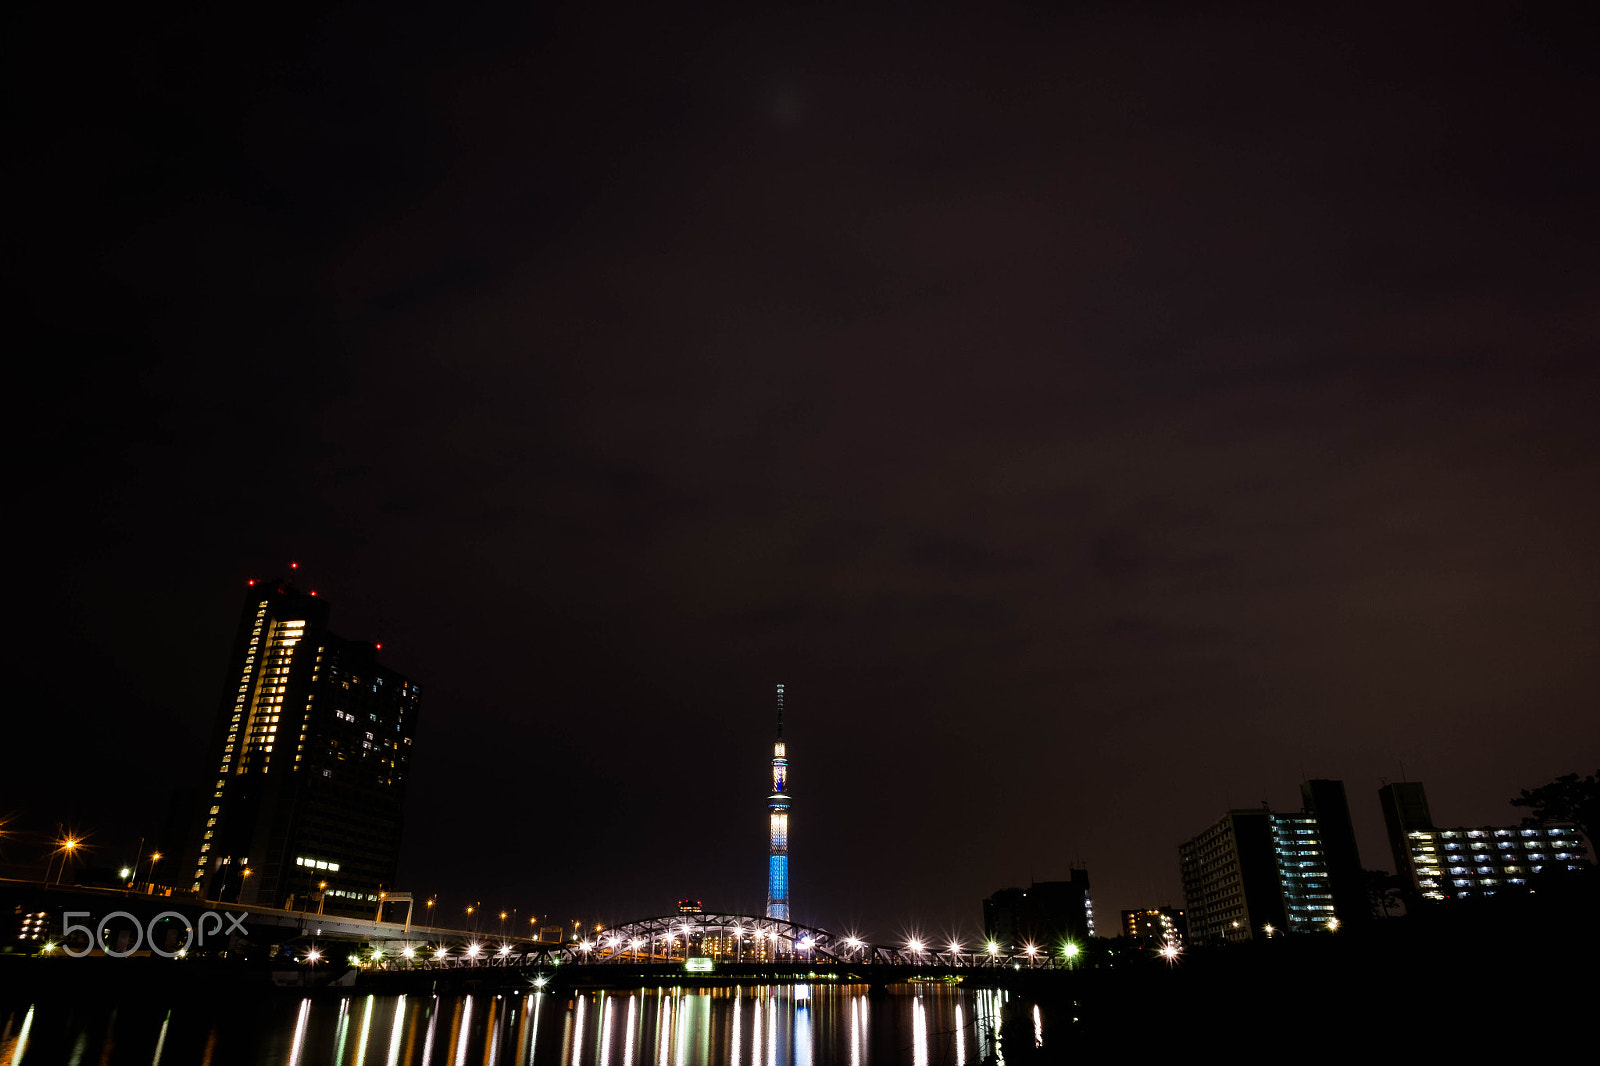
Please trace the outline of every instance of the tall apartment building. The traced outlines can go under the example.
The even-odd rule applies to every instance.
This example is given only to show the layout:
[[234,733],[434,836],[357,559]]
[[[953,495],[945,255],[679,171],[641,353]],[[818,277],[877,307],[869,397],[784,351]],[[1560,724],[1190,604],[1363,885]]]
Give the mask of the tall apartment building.
[[1441,828],[1434,826],[1423,786],[1419,781],[1386,785],[1378,791],[1396,868],[1409,883],[1411,902],[1487,897],[1528,884],[1528,879],[1551,866],[1564,866],[1571,871],[1588,864],[1583,838],[1577,829],[1569,826],[1463,827]]
[[1302,784],[1303,811],[1286,815],[1266,809],[1229,811],[1204,832],[1178,847],[1190,941],[1196,944],[1250,940],[1260,934],[1318,932],[1336,927],[1336,923],[1369,919],[1359,859],[1342,782],[1316,779]]
[[378,662],[379,645],[340,638],[328,630],[329,605],[313,591],[303,592],[282,579],[252,584],[241,618],[211,745],[199,827],[185,857],[189,888],[207,897],[271,907],[303,906],[316,896],[328,913],[374,914],[382,892],[394,886],[402,829],[402,811],[420,705],[420,687]]

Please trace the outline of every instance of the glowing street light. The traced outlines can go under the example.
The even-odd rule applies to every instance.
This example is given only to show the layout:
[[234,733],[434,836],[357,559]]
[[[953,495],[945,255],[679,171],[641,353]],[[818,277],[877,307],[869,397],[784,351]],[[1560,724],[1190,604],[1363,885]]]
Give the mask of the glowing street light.
[[907,942],[907,947],[912,953],[920,955],[924,952],[925,945],[919,940],[912,939]]
[[478,958],[482,949],[480,944],[476,943],[470,943],[466,951],[467,957],[474,959]]
[[311,948],[305,955],[303,961],[309,964],[315,964],[321,961],[322,953],[317,948]]
[[958,941],[952,940],[948,946],[948,951],[953,955],[958,955],[962,952],[963,947]]
[[1160,951],[1160,955],[1170,964],[1176,961],[1181,951],[1176,944],[1168,943]]
[[987,951],[992,956],[997,956],[1000,949],[998,943],[992,940],[987,943]]
[[[82,843],[81,839],[68,835],[57,842],[57,846],[52,856],[61,855],[61,864],[56,875],[56,883],[59,884],[64,873],[65,867],[75,851]],[[49,864],[47,861],[46,880],[48,884],[49,878]]]
[[442,960],[448,956],[448,948],[441,946],[434,951],[434,958],[437,960]]
[[1078,945],[1070,941],[1066,941],[1063,945],[1062,952],[1064,957],[1069,960],[1076,958],[1080,954],[1080,949]]

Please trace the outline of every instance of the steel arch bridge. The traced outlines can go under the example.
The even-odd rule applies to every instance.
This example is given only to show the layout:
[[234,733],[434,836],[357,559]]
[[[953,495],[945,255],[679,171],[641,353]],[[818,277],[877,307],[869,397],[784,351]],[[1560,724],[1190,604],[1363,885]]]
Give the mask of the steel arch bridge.
[[921,971],[977,968],[1054,970],[1071,968],[1072,958],[1035,945],[1007,946],[986,943],[971,950],[959,943],[936,945],[912,940],[901,946],[878,945],[785,920],[728,912],[664,914],[597,929],[585,939],[557,945],[514,946],[509,943],[444,944],[419,942],[366,965],[384,969],[452,969],[465,967],[542,968],[555,966],[658,965],[686,962],[692,958],[709,958],[721,964],[830,964],[854,967],[899,967]]

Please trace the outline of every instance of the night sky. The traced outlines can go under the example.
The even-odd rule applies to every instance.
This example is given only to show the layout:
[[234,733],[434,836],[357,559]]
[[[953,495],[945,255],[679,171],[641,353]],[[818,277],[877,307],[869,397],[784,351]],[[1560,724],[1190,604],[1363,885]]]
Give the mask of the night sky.
[[851,12],[735,6],[716,18],[622,9],[353,3],[241,10],[204,5],[7,13],[7,267],[13,616],[0,805],[26,824],[89,827],[110,862],[161,828],[170,789],[200,773],[247,579],[299,571],[332,605],[336,633],[384,641],[386,662],[425,686],[400,888],[565,920],[662,914],[682,895],[752,912],[764,904],[766,778],[775,682],[788,685],[795,918],[881,938],[978,926],[982,896],[1087,864],[1104,932],[1120,908],[1182,902],[1175,847],[1233,806],[1297,807],[1303,777],[1345,779],[1366,866],[1390,866],[1375,791],[1384,780],[1421,779],[1442,824],[1514,823],[1509,796],[1600,761],[1600,90],[1588,32],[1544,5],[1434,5],[1428,14],[1105,4]]

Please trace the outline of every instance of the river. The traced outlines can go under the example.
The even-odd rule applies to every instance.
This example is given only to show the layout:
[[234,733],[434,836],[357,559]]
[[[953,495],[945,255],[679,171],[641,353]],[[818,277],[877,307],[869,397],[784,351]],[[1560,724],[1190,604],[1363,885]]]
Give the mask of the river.
[[864,1063],[945,1066],[1004,1061],[1008,1049],[1027,1054],[1047,1047],[1051,1036],[1039,1009],[1009,993],[932,982],[895,986],[873,995],[868,985],[805,984],[710,988],[668,988],[529,994],[290,996],[264,994],[151,1008],[148,1002],[13,1001],[0,1008],[0,1066],[146,1066],[558,1066],[859,1066]]

